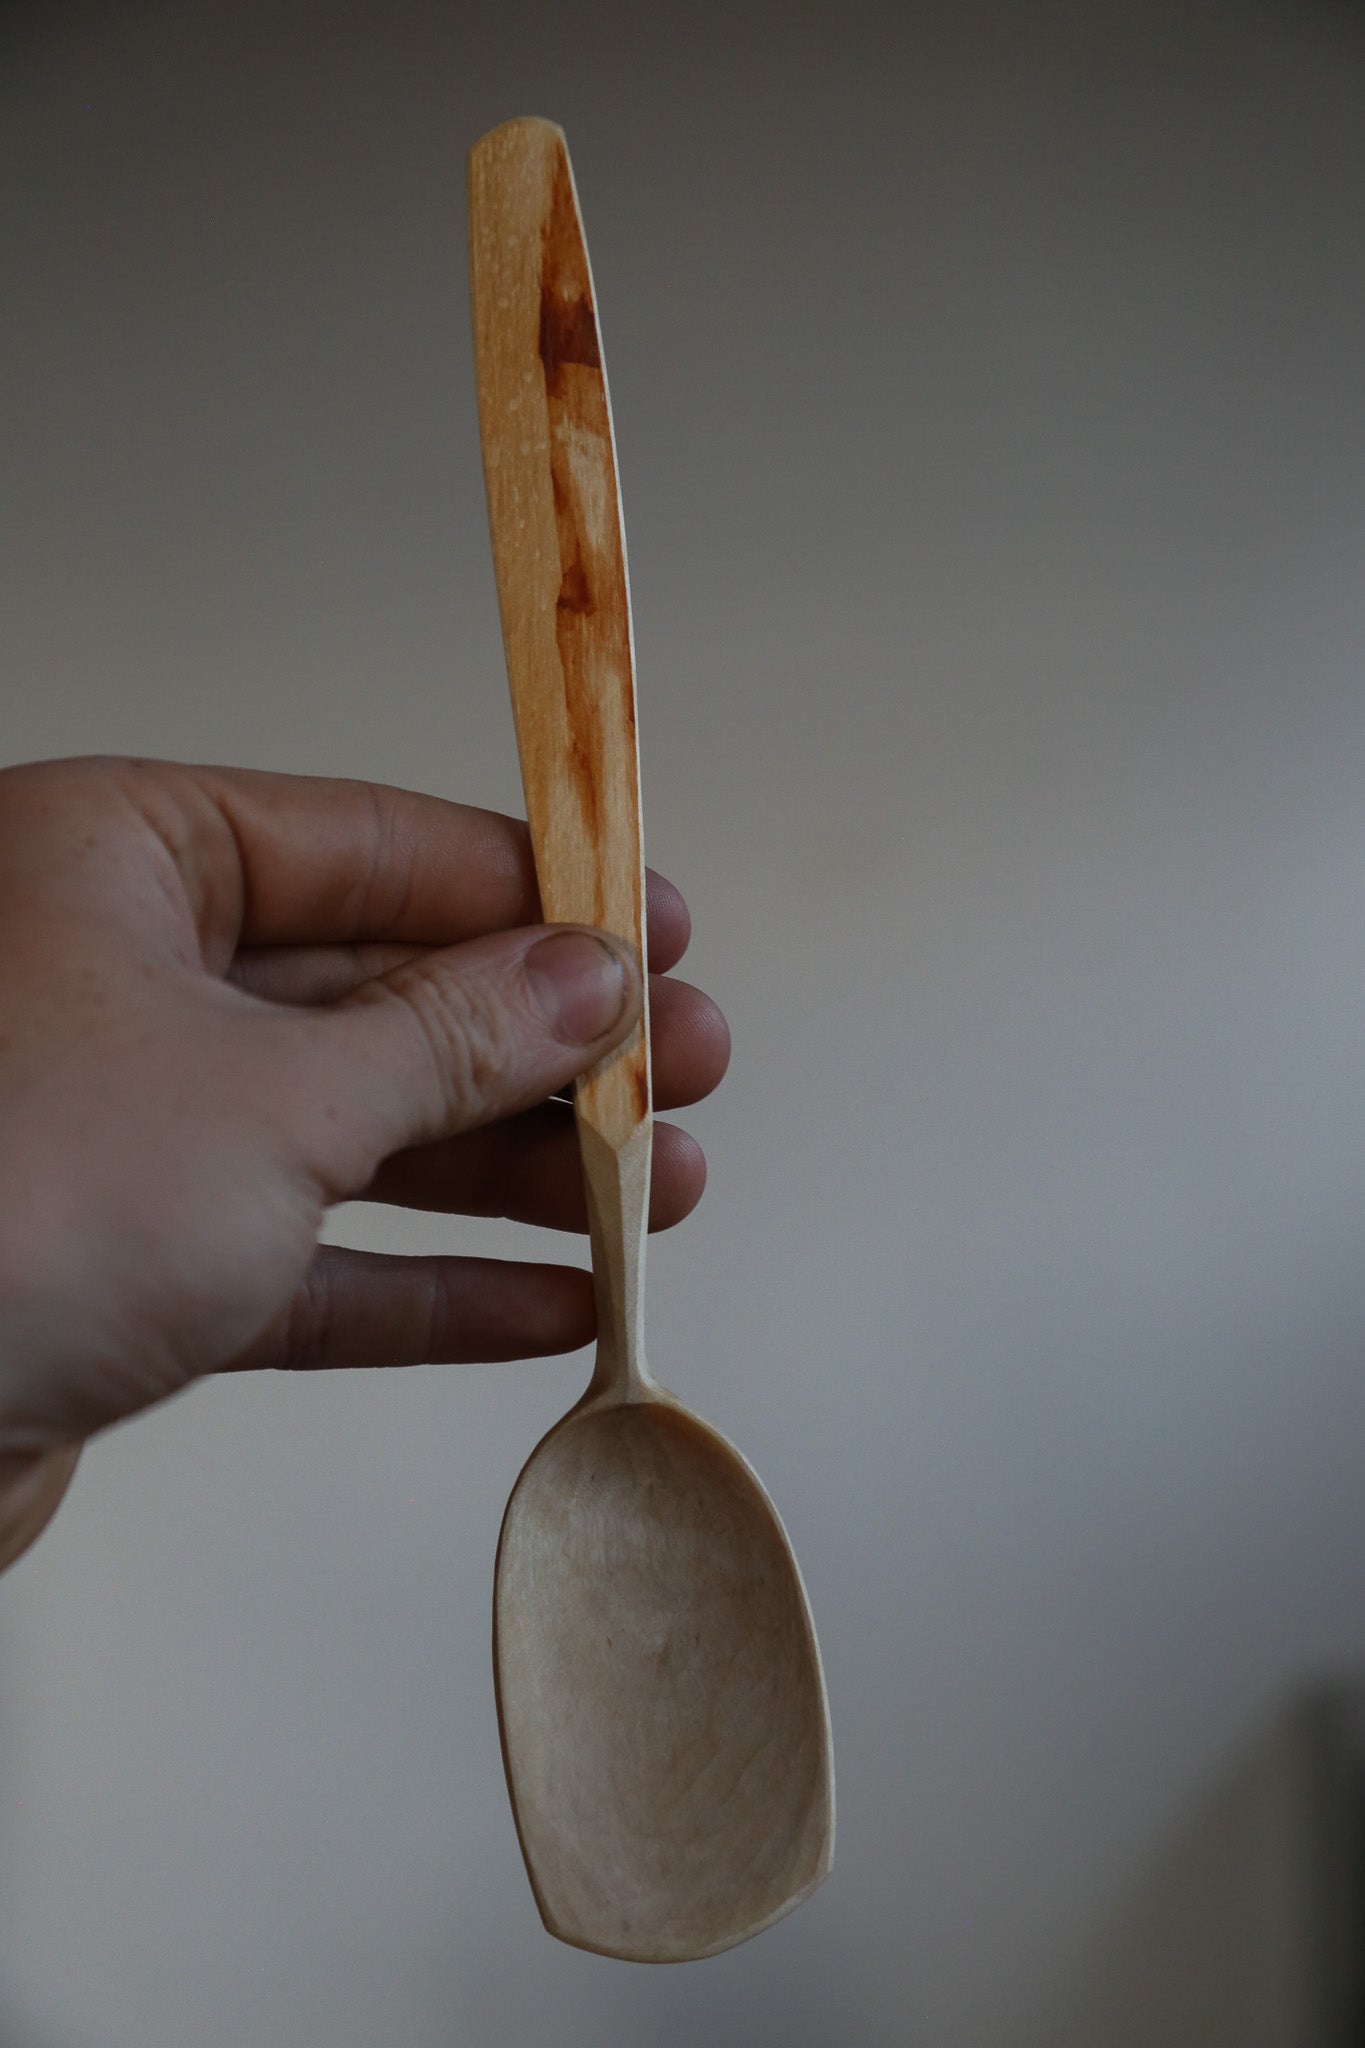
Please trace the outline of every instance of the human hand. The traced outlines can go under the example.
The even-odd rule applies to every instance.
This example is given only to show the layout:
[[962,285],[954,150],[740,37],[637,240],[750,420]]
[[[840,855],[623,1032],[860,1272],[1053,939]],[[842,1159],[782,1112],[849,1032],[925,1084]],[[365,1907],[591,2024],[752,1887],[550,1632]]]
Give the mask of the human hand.
[[[216,1370],[374,1365],[540,1356],[585,1345],[596,1327],[590,1276],[580,1268],[451,1257],[397,1258],[317,1244],[326,1209],[351,1198],[587,1230],[571,1105],[550,1098],[624,1037],[640,1015],[639,973],[577,927],[543,927],[526,827],[502,816],[376,785],[122,760],[78,760],[0,770],[0,1568],[23,1550],[57,1507],[86,1437]],[[664,975],[686,948],[690,920],[677,890],[650,874],[647,916],[655,1101],[667,1110],[709,1094],[729,1059],[727,1026],[707,996]],[[678,1222],[699,1200],[706,1169],[696,1142],[668,1124],[656,1126],[650,1228]]]

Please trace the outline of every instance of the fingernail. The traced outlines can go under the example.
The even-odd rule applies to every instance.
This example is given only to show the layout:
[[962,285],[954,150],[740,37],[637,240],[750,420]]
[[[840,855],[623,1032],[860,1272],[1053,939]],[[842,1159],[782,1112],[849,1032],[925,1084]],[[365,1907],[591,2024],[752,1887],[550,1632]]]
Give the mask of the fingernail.
[[557,1037],[566,1044],[588,1044],[607,1032],[620,1018],[628,1002],[629,984],[623,963],[607,943],[583,932],[562,932],[537,941],[525,955],[524,966],[534,1002]]

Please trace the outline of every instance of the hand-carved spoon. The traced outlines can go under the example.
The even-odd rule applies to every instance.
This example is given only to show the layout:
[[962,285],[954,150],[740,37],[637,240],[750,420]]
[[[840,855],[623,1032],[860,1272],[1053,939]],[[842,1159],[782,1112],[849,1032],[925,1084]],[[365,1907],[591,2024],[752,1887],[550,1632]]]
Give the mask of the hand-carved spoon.
[[[600,1339],[588,1393],[536,1449],[513,1490],[499,1540],[494,1609],[495,1680],[508,1785],[530,1880],[547,1929],[567,1942],[614,1956],[660,1962],[710,1955],[758,1932],[804,1898],[830,1870],[833,1844],[832,1755],[818,1645],[796,1563],[774,1508],[743,1457],[649,1377],[642,1348],[642,1281],[652,1130],[648,1022],[577,1085],[576,1114],[588,1200]],[[563,133],[548,121],[513,120],[484,137],[471,152],[469,174],[471,270],[478,394],[493,548],[524,785],[545,918],[609,929],[645,960],[643,868],[630,613],[613,437],[587,256]]]

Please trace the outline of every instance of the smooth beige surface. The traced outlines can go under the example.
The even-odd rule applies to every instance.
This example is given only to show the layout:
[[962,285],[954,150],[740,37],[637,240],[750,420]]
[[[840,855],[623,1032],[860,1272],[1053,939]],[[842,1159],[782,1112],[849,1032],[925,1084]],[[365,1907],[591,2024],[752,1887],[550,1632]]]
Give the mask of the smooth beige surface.
[[510,1501],[500,1547],[496,1607],[501,1722],[519,1830],[542,1914],[552,1931],[581,1946],[646,1962],[708,1955],[761,1930],[807,1895],[828,1871],[833,1844],[828,1739],[822,1680],[808,1608],[785,1536],[759,1483],[727,1444],[679,1407],[650,1401],[610,1405],[569,1417],[538,1449]]
[[[622,1958],[663,1963],[714,1954],[760,1931],[804,1898],[829,1870],[833,1848],[832,1756],[825,1690],[809,1607],[784,1530],[759,1482],[735,1450],[656,1386],[643,1361],[642,1282],[652,1123],[645,1025],[578,1087],[577,1105],[599,1312],[598,1362],[585,1400],[544,1440],[520,1476],[504,1519],[496,1572],[494,1646],[504,1765],[528,1872],[546,1927],[566,1942]],[[527,806],[546,916],[598,923],[626,938],[643,959],[643,868],[629,603],[610,414],[588,264],[564,138],[552,123],[522,119],[493,130],[470,154],[470,245],[476,364],[490,521]]]

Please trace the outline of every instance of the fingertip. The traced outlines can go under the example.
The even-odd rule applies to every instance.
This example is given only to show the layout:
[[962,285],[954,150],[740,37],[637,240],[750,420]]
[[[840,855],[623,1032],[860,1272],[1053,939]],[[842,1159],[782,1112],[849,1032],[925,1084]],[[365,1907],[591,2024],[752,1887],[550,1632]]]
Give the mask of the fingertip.
[[646,908],[649,966],[654,972],[666,972],[678,962],[686,952],[691,936],[691,917],[686,901],[675,885],[650,868],[646,876]]
[[705,1047],[709,1061],[710,1089],[716,1087],[727,1072],[732,1053],[732,1037],[726,1017],[714,999],[699,991],[699,1002],[693,1028],[697,1042]]
[[527,1265],[522,1269],[526,1283],[524,1336],[528,1342],[533,1340],[537,1347],[534,1355],[553,1356],[579,1350],[592,1342],[596,1334],[596,1306],[591,1275],[580,1268]]
[[673,1124],[655,1124],[653,1134],[654,1151],[649,1220],[650,1234],[674,1227],[692,1213],[700,1201],[707,1182],[707,1164],[701,1145],[688,1133]]
[[651,1022],[653,1034],[655,1106],[663,1110],[676,1109],[701,1100],[717,1087],[727,1071],[731,1055],[731,1034],[723,1012],[710,996],[686,983],[661,975],[651,980]]
[[[592,1342],[596,1332],[596,1310],[591,1274],[580,1268],[538,1263],[493,1261],[482,1264],[487,1283],[479,1302],[478,1336],[472,1348],[467,1338],[468,1316],[460,1318],[465,1329],[452,1332],[451,1353],[455,1356],[497,1362],[554,1356],[578,1350]],[[463,1262],[466,1272],[481,1262]]]

